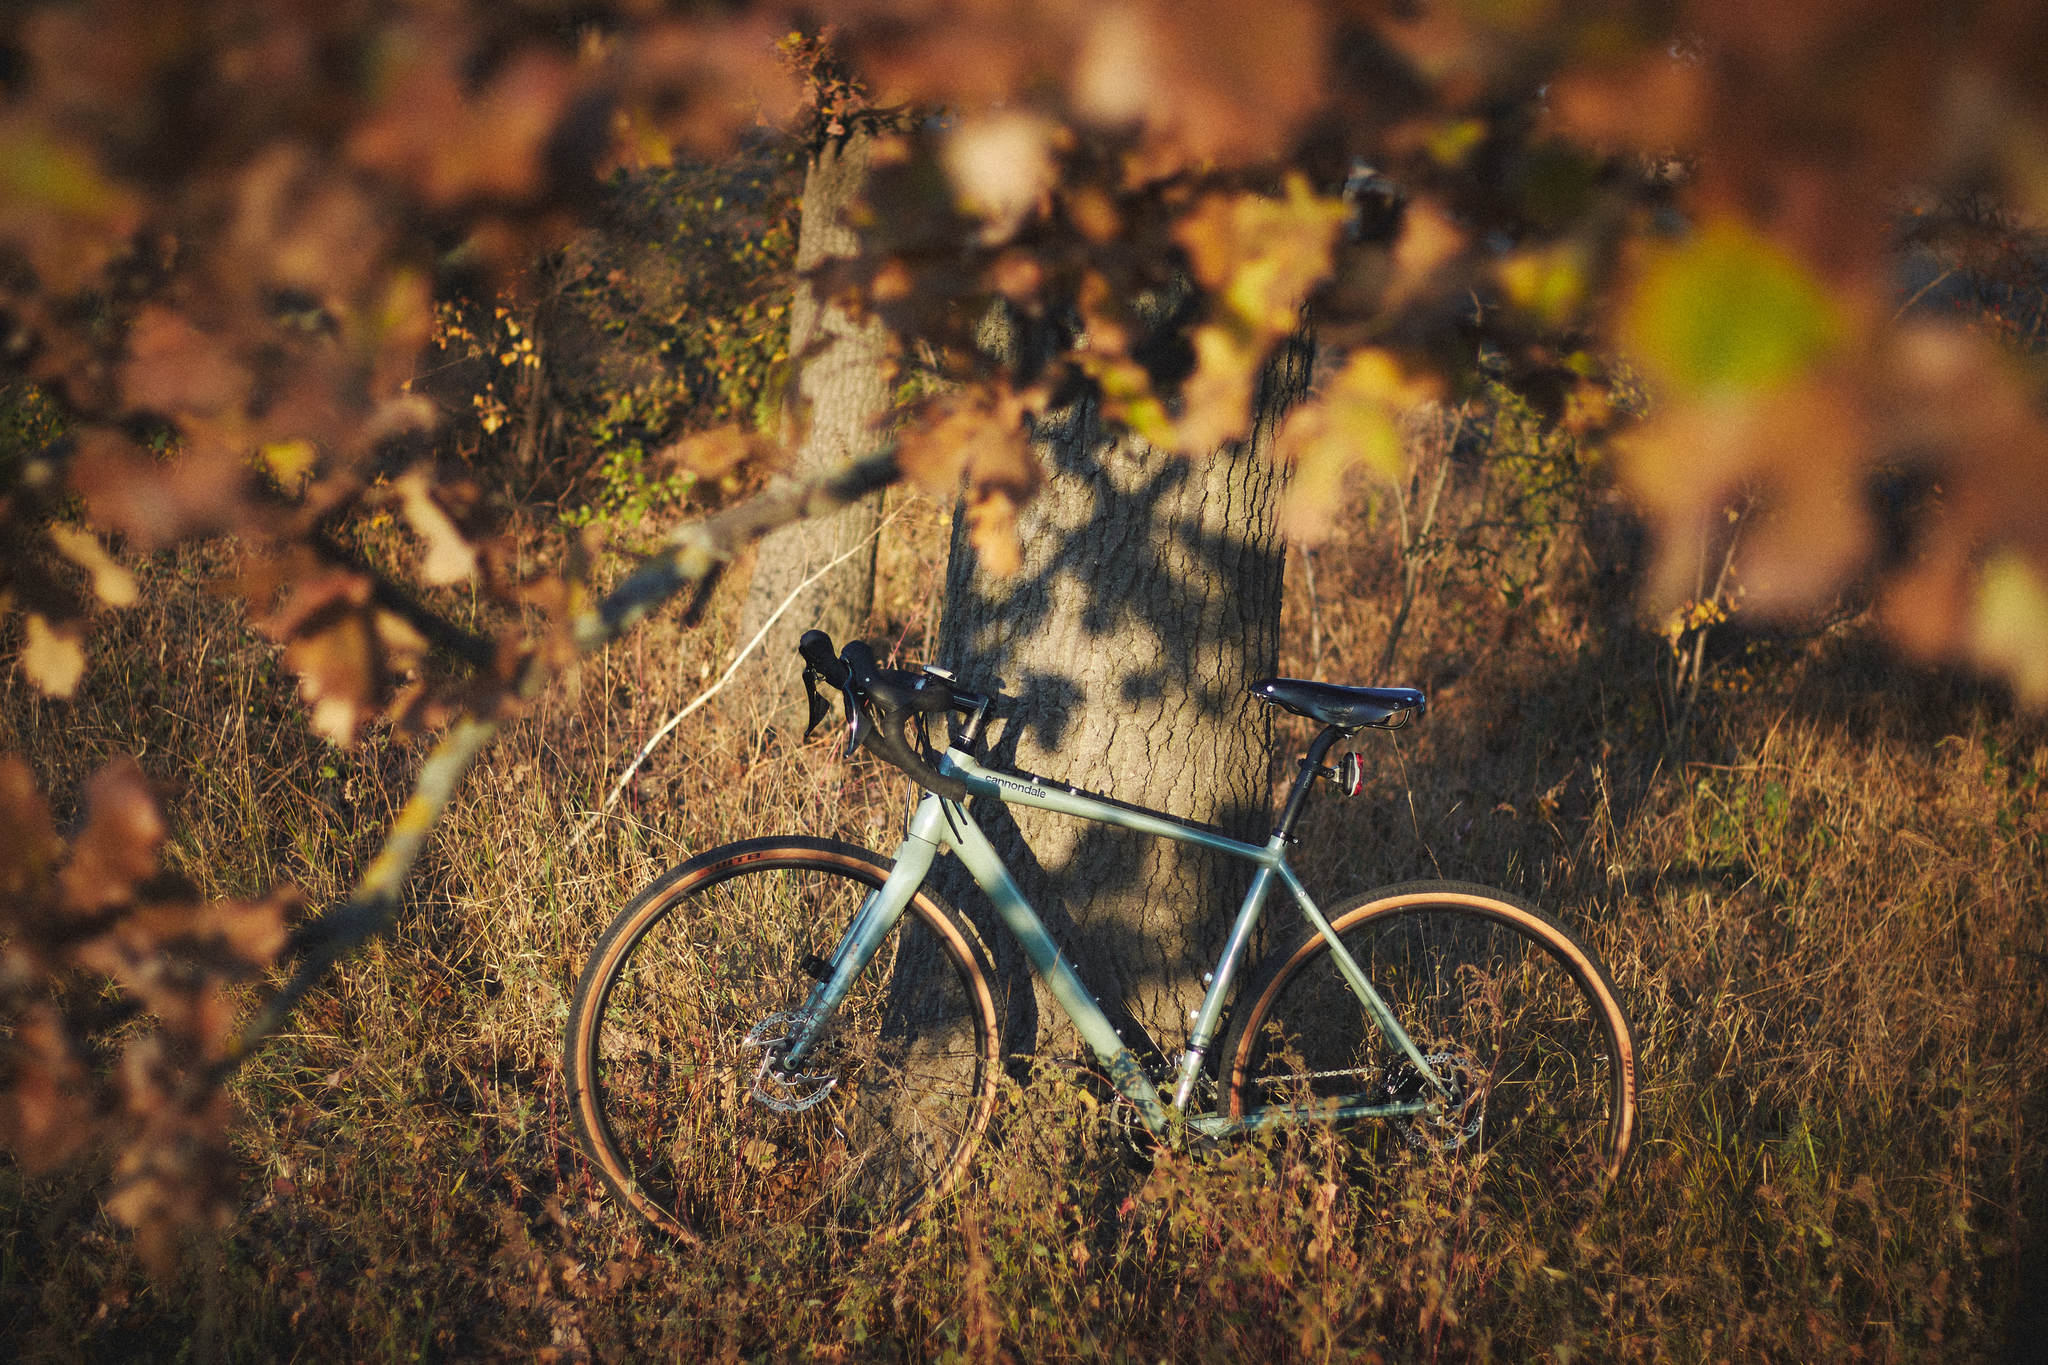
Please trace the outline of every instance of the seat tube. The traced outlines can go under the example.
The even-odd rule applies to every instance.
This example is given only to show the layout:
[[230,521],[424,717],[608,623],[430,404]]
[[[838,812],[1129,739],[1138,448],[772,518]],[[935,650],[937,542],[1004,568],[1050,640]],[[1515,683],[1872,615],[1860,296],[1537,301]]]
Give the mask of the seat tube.
[[[1198,1010],[1178,1070],[1173,1097],[1174,1107],[1186,1111],[1208,1049],[1213,1044],[1224,1006],[1276,875],[1274,866],[1260,866],[1254,876]],[[1284,837],[1276,832],[1268,846],[1277,856],[1284,847]]]

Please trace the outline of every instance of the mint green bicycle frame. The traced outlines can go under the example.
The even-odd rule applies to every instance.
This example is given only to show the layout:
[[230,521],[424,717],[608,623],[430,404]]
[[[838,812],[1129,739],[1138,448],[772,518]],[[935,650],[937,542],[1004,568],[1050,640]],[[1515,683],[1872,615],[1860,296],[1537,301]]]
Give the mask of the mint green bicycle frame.
[[1062,1009],[1150,1131],[1171,1138],[1181,1128],[1209,1138],[1252,1132],[1281,1122],[1325,1122],[1406,1116],[1428,1111],[1439,1101],[1428,1097],[1391,1102],[1363,1094],[1340,1096],[1307,1105],[1265,1106],[1239,1116],[1187,1112],[1208,1049],[1215,1040],[1229,993],[1274,883],[1284,884],[1310,925],[1323,937],[1350,988],[1384,1035],[1440,1098],[1446,1087],[1360,968],[1286,861],[1287,838],[1277,833],[1264,845],[1243,842],[1206,828],[1023,775],[989,770],[958,746],[946,750],[938,770],[965,782],[970,793],[1213,849],[1253,864],[1257,868],[1196,1015],[1169,1097],[1153,1083],[1067,959],[966,807],[928,791],[915,807],[889,877],[857,910],[809,998],[783,1057],[783,1066],[794,1069],[822,1034],[826,1022],[903,913],[941,851],[954,852],[986,895]]

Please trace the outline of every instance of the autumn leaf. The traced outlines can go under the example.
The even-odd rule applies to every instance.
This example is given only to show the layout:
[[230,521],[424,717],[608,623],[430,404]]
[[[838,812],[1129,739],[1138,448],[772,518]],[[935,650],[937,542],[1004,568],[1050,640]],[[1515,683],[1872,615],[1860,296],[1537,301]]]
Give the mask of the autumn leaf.
[[433,482],[425,470],[416,467],[393,481],[393,489],[400,497],[408,520],[428,547],[421,568],[422,577],[429,583],[446,584],[462,581],[475,572],[477,565],[476,551],[453,520],[435,499]]
[[1302,176],[1290,177],[1284,200],[1253,194],[1207,196],[1175,226],[1174,237],[1187,253],[1195,277],[1216,299],[1218,317],[1197,327],[1192,338],[1196,364],[1183,389],[1183,409],[1175,424],[1175,447],[1186,453],[1207,453],[1249,431],[1258,376],[1274,344],[1301,325],[1301,307],[1309,291],[1328,274],[1335,235],[1347,213],[1342,201],[1315,196]]
[[2016,553],[2007,551],[1994,555],[1982,568],[1974,596],[1969,641],[1972,654],[1983,664],[2008,678],[2021,704],[2036,709],[2048,707],[2048,574]]
[[662,448],[655,456],[658,463],[666,467],[686,470],[701,479],[719,480],[746,466],[778,467],[787,461],[787,453],[777,442],[737,424],[726,424],[707,431],[695,433]]
[[1059,173],[1054,154],[1061,131],[1047,118],[1016,111],[1002,111],[965,119],[947,135],[942,159],[965,212],[983,220],[982,241],[992,244],[1009,240],[1028,217],[1044,208]]
[[1822,283],[1785,250],[1730,218],[1710,221],[1682,243],[1649,249],[1621,320],[1621,341],[1630,359],[1679,396],[1707,398],[1756,392],[1787,386],[1830,351],[1843,338],[1844,324]]
[[38,120],[32,110],[16,109],[0,116],[0,241],[18,244],[44,285],[57,293],[70,293],[87,285],[119,252],[143,219],[142,197],[115,179],[89,146]]
[[1406,477],[1406,422],[1413,409],[1437,395],[1434,381],[1407,373],[1392,353],[1372,347],[1353,354],[1322,390],[1288,416],[1276,440],[1275,454],[1292,469],[1282,514],[1283,529],[1296,539],[1313,540],[1327,534],[1334,509],[1342,505],[1343,480],[1350,470],[1361,465],[1380,479],[1392,482]]
[[155,873],[158,853],[167,829],[140,766],[126,757],[103,766],[88,782],[84,797],[86,823],[71,845],[70,858],[59,878],[66,906],[74,912],[89,913],[130,899],[137,885]]
[[1623,475],[1659,529],[1658,552],[1646,595],[1652,612],[1666,612],[1692,595],[1702,556],[1726,507],[1743,494],[1760,498],[1760,520],[1737,562],[1752,611],[1787,612],[1832,594],[1863,560],[1873,536],[1864,488],[1866,463],[1875,437],[1860,395],[1846,380],[1817,377],[1783,389],[1741,399],[1725,396],[1715,401],[1674,401],[1618,441]]
[[54,522],[49,528],[49,536],[60,553],[91,575],[94,592],[102,601],[117,608],[131,607],[137,599],[138,588],[134,575],[112,558],[96,538],[84,529]]
[[128,330],[129,359],[123,374],[125,396],[134,406],[167,414],[216,412],[235,405],[246,394],[252,378],[223,337],[202,330],[183,314],[159,306],[145,309]]
[[85,670],[86,659],[82,643],[84,633],[82,625],[75,620],[53,621],[42,613],[30,611],[25,617],[25,640],[21,658],[24,672],[33,684],[49,695],[68,698],[74,694]]

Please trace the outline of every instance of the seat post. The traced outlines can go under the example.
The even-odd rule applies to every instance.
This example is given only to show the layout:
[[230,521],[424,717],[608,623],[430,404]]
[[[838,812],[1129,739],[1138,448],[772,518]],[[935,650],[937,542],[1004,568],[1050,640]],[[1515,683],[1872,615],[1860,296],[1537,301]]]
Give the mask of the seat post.
[[1335,742],[1347,732],[1335,725],[1325,727],[1311,744],[1299,763],[1298,772],[1273,832],[1275,837],[1291,840],[1293,829],[1306,803],[1307,796],[1328,752]]

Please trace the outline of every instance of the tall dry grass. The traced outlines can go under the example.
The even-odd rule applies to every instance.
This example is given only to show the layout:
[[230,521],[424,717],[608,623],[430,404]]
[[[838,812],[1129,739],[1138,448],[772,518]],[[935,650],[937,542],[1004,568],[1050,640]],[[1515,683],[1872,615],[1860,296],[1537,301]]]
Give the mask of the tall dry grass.
[[[838,762],[832,744],[766,751],[737,697],[686,722],[583,845],[566,838],[654,727],[718,674],[732,646],[733,587],[694,633],[662,619],[594,661],[506,733],[436,841],[396,935],[341,972],[241,1081],[247,1190],[239,1220],[171,1282],[152,1282],[98,1207],[89,1174],[31,1181],[0,1167],[0,1339],[30,1358],[296,1359],[1168,1360],[1985,1358],[2032,1330],[2044,1280],[2044,1064],[2048,734],[1973,684],[1909,671],[1871,650],[1853,616],[1825,631],[1724,640],[1679,744],[1661,683],[1670,653],[1631,621],[1608,567],[1624,556],[1596,499],[1539,506],[1457,464],[1446,473],[1441,542],[1401,555],[1392,517],[1363,500],[1290,576],[1286,669],[1336,680],[1423,684],[1436,703],[1424,727],[1368,749],[1376,777],[1363,798],[1315,805],[1300,856],[1311,885],[1336,891],[1439,872],[1522,890],[1580,929],[1613,968],[1643,1041],[1645,1142],[1623,1187],[1608,1199],[1504,1210],[1450,1167],[1355,1168],[1325,1133],[1287,1134],[1213,1155],[1134,1164],[1087,1086],[1055,1058],[1031,1076],[1031,1123],[1014,1083],[974,1184],[914,1236],[852,1252],[791,1240],[735,1261],[683,1254],[623,1220],[567,1146],[557,1045],[581,955],[630,893],[671,862],[727,839],[793,829],[889,848],[905,802],[901,780]],[[182,868],[219,894],[290,880],[318,904],[343,889],[374,848],[417,753],[388,743],[340,754],[307,737],[274,657],[201,584],[213,565],[200,554],[146,564],[145,605],[114,623],[77,700],[48,702],[6,684],[0,739],[65,794],[107,753],[134,749],[168,795]],[[945,524],[928,503],[897,523],[872,636],[919,654],[932,633]],[[1372,677],[1406,580],[1415,590],[1391,677]]]

